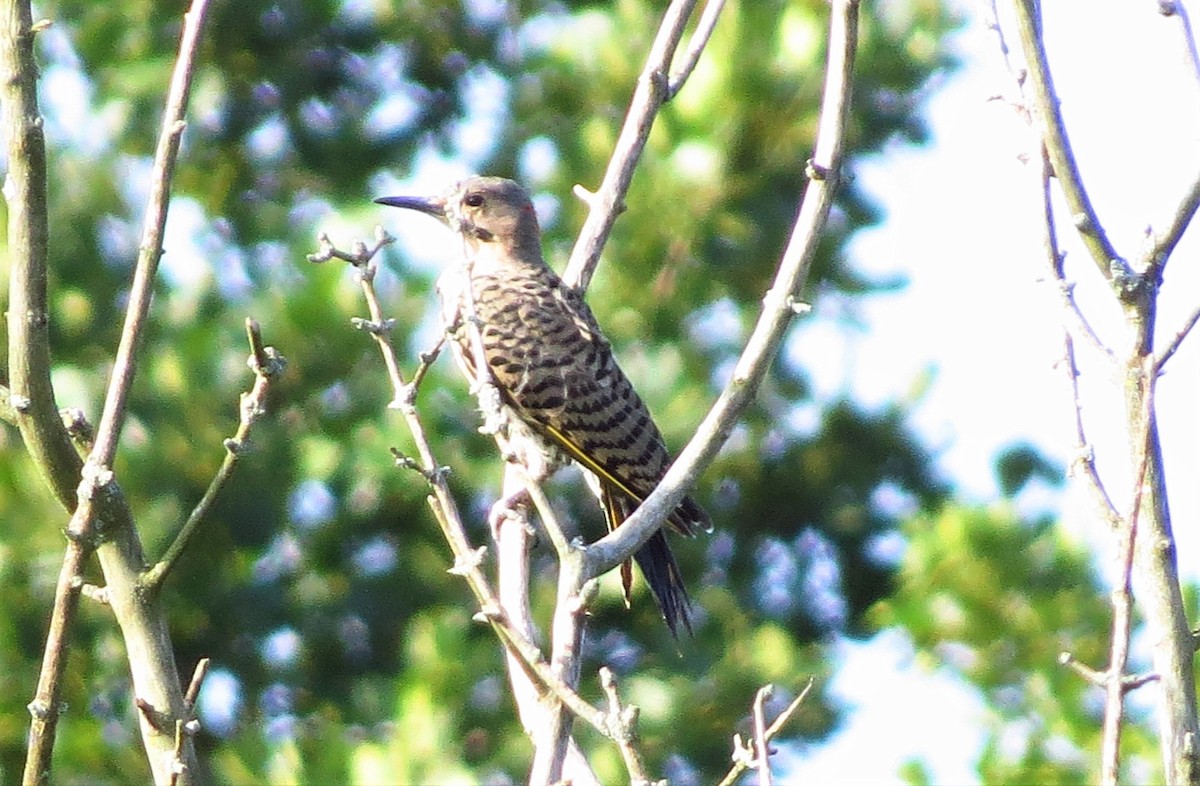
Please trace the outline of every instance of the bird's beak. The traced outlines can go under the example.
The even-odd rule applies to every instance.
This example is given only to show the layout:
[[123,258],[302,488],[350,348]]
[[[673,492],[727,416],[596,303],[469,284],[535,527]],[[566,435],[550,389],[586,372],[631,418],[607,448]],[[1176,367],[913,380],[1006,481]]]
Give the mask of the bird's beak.
[[415,210],[432,216],[445,223],[449,220],[446,211],[447,204],[445,199],[441,197],[391,196],[374,199],[376,203],[388,206]]

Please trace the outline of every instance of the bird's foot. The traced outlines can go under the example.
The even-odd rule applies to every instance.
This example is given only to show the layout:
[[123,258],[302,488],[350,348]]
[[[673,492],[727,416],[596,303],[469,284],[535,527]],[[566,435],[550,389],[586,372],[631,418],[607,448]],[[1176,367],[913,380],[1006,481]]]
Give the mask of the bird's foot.
[[529,521],[528,510],[532,502],[529,491],[523,487],[495,502],[488,513],[488,523],[493,539],[498,540],[500,528],[506,519],[521,523],[532,534],[533,528]]

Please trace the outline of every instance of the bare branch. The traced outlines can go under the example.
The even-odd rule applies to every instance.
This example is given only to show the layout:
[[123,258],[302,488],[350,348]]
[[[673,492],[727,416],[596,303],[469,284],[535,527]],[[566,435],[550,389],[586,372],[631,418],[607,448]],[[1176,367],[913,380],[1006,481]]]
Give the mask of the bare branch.
[[92,553],[91,545],[72,540],[68,544],[57,582],[50,624],[34,699],[28,706],[31,716],[31,723],[23,781],[26,786],[34,786],[44,781],[49,774],[58,719],[62,711],[61,690],[67,655],[67,633],[72,622],[83,584],[82,569],[86,559]]
[[[1096,469],[1094,453],[1086,435],[1079,384],[1079,375],[1071,330],[1064,324],[1063,335],[1063,357],[1061,363],[1071,391],[1075,429],[1076,455],[1069,468],[1069,473],[1080,473],[1086,481],[1096,509],[1101,517],[1115,529],[1122,526],[1124,521],[1116,509]],[[1050,188],[1050,165],[1045,146],[1041,145],[1040,191],[1042,206],[1043,249],[1047,265],[1061,297],[1066,318],[1103,353],[1115,363],[1115,355],[1096,336],[1074,299],[1071,287],[1066,283],[1063,263],[1065,254],[1060,250]]]
[[194,710],[201,689],[209,668],[210,662],[210,658],[205,657],[200,659],[197,664],[185,695],[185,704],[189,711]]
[[170,197],[170,189],[182,135],[186,125],[185,118],[201,29],[207,9],[207,0],[194,0],[186,15],[179,52],[171,79],[151,176],[151,187],[125,320],[96,437],[96,447],[91,457],[103,467],[111,464],[124,418],[128,395],[136,370],[136,356],[149,310],[155,276],[163,251],[162,244]]
[[760,688],[756,693],[753,704],[754,736],[757,754],[757,765],[759,786],[772,786],[772,779],[769,758],[771,752],[768,740],[766,736],[766,727],[764,709],[764,704],[773,691],[773,687],[768,684]]
[[1106,697],[1101,750],[1101,781],[1108,786],[1116,786],[1119,780],[1120,740],[1122,730],[1123,704],[1126,691],[1123,678],[1128,662],[1133,610],[1132,578],[1139,514],[1149,455],[1149,439],[1153,396],[1154,374],[1152,369],[1142,369],[1149,377],[1146,384],[1150,387],[1142,401],[1143,407],[1136,425],[1141,434],[1134,464],[1132,499],[1128,514],[1122,518],[1118,531],[1118,559],[1119,579],[1116,587],[1111,594],[1113,614],[1109,667],[1105,676]]
[[1196,37],[1186,5],[1180,0],[1158,0],[1159,12],[1163,17],[1177,17],[1180,21],[1180,31],[1183,38],[1183,43],[1188,55],[1189,64],[1196,79],[1200,83],[1200,51],[1197,47]]
[[698,0],[674,0],[665,13],[635,90],[627,115],[601,185],[588,199],[589,214],[582,228],[562,277],[563,281],[581,291],[586,290],[625,197],[657,112],[668,96],[668,72],[688,20]]
[[1043,140],[1072,215],[1072,221],[1101,274],[1107,280],[1123,288],[1125,282],[1133,282],[1136,277],[1126,261],[1120,257],[1108,238],[1084,188],[1061,115],[1043,44],[1040,14],[1037,0],[1013,0],[1022,48],[1034,89],[1035,109]]
[[253,319],[246,319],[246,326],[251,352],[248,363],[256,378],[252,390],[240,396],[240,422],[234,436],[224,441],[226,452],[223,462],[202,497],[188,517],[162,558],[144,574],[140,582],[140,590],[149,596],[159,592],[164,581],[205,519],[219,495],[233,475],[234,469],[247,447],[250,432],[255,424],[266,412],[267,397],[273,380],[283,372],[287,361],[272,347],[264,346],[259,325]]
[[[59,476],[50,482],[66,508],[75,510],[67,527],[69,542],[60,575],[38,690],[23,780],[31,786],[48,778],[58,711],[58,695],[65,655],[65,636],[77,605],[82,565],[94,548],[100,560],[111,606],[125,637],[136,704],[154,709],[139,716],[139,726],[155,782],[162,785],[179,776],[170,772],[177,740],[165,724],[152,722],[152,717],[182,717],[184,703],[165,618],[160,608],[137,594],[137,581],[145,561],[129,509],[109,467],[114,455],[135,366],[135,355],[148,311],[153,276],[159,258],[169,190],[207,0],[195,0],[185,19],[154,166],[151,193],[143,238],[125,322],[94,446],[81,471],[75,499],[64,499]],[[44,312],[20,295],[16,306],[31,323],[44,321]],[[194,753],[190,740],[183,745],[184,783],[194,783]],[[72,452],[72,461],[79,461],[56,412],[56,428]],[[103,519],[106,539],[92,543],[97,520]],[[29,123],[36,120],[36,104],[23,104]],[[45,272],[43,260],[39,296],[44,307]],[[44,157],[39,129],[34,157]]]
[[68,510],[73,508],[82,464],[60,420],[50,375],[47,249],[48,218],[44,129],[37,100],[37,67],[33,53],[35,31],[28,0],[4,3],[0,18],[0,72],[3,76],[3,121],[7,147],[7,173],[3,184],[8,216],[6,250],[9,260],[9,294],[7,306],[9,391],[4,389],[0,417],[17,425],[31,458],[59,502]]
[[[809,694],[816,680],[810,677],[803,688],[797,696],[788,706],[772,723],[761,736],[761,740],[755,744],[765,747],[782,729],[791,719]],[[719,786],[733,786],[747,769],[756,766],[757,755],[753,749],[749,748],[741,742],[740,736],[735,735],[735,750],[733,757],[734,765],[720,782]]]
[[[583,563],[581,550],[568,541],[540,484],[526,474],[521,467],[516,465],[519,474],[525,475],[524,486],[538,511],[539,517],[558,555],[559,569],[556,601],[551,626],[551,647],[550,666],[553,672],[564,684],[573,689],[578,685],[580,666],[580,647],[582,642],[584,605],[581,595]],[[534,739],[535,751],[529,782],[536,785],[556,783],[563,778],[563,765],[571,738],[572,719],[560,701],[544,708],[542,736]]]
[[1106,672],[1097,671],[1075,658],[1073,654],[1067,651],[1060,652],[1058,660],[1061,665],[1066,666],[1075,672],[1082,678],[1089,683],[1099,687],[1105,687],[1108,681],[1108,676]]
[[638,708],[631,705],[623,707],[618,694],[615,676],[608,667],[601,667],[599,671],[600,682],[607,699],[608,707],[606,715],[609,736],[616,742],[629,775],[631,786],[647,786],[651,783],[645,764],[637,747],[636,727],[639,714]]
[[1173,338],[1170,343],[1159,356],[1155,364],[1155,375],[1162,375],[1163,367],[1178,350],[1185,339],[1200,319],[1200,307],[1189,316],[1189,317]]
[[683,64],[671,76],[664,101],[670,101],[677,95],[696,66],[703,51],[706,47],[725,4],[725,0],[708,0],[703,10],[699,21],[689,40]]
[[751,401],[774,358],[785,330],[797,312],[797,296],[805,282],[841,171],[846,118],[849,111],[852,69],[857,43],[858,0],[836,0],[831,5],[828,63],[815,151],[808,167],[810,177],[791,236],[770,289],[764,299],[763,310],[725,389],[656,489],[622,525],[587,548],[585,578],[597,577],[627,560],[658,528],[726,441],[738,418]]
[[[1143,268],[1161,271],[1200,207],[1200,172],[1196,177],[1177,205],[1174,214],[1164,223],[1167,228],[1155,234],[1152,245],[1142,261]],[[1159,0],[1159,11],[1163,16],[1178,18],[1180,33],[1193,75],[1200,84],[1200,52],[1197,48],[1196,37],[1186,5],[1178,0]]]

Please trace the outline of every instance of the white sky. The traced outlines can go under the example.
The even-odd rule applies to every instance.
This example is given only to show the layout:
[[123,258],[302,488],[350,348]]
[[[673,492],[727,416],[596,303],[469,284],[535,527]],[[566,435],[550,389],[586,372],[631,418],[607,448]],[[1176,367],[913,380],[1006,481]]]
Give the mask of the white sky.
[[[866,328],[852,338],[815,322],[792,347],[818,381],[819,394],[834,395],[851,388],[858,399],[880,403],[906,395],[928,367],[937,371],[913,421],[940,453],[940,464],[967,498],[986,503],[998,497],[991,464],[999,449],[1025,439],[1065,464],[1073,449],[1072,414],[1065,378],[1053,365],[1061,355],[1061,310],[1043,275],[1036,173],[1018,159],[1031,148],[1028,132],[1011,108],[987,98],[1016,92],[983,19],[985,5],[962,2],[971,20],[956,39],[965,64],[931,100],[927,111],[934,138],[926,149],[891,151],[857,170],[862,185],[885,204],[884,225],[855,237],[851,252],[861,268],[881,274],[905,274],[912,283],[898,294],[873,298],[862,307]],[[1057,0],[1044,4],[1050,61],[1083,177],[1111,239],[1127,258],[1137,258],[1145,226],[1161,226],[1184,190],[1200,173],[1200,77],[1189,65],[1178,18],[1162,18],[1151,0]],[[900,764],[914,756],[926,761],[935,783],[977,783],[974,764],[980,752],[986,711],[976,694],[947,673],[931,673],[913,662],[910,642],[898,632],[885,632],[865,644],[840,642],[833,647],[841,666],[830,690],[848,709],[844,727],[824,745],[791,758],[789,779],[799,783],[899,783]],[[1159,410],[1181,567],[1194,582],[1200,563],[1196,488],[1200,363],[1198,334],[1174,357],[1159,385]],[[1118,385],[1093,354],[1078,347],[1089,436],[1114,498],[1128,499]],[[1200,302],[1198,233],[1194,226],[1167,266],[1159,333],[1168,338]],[[1119,352],[1122,340],[1120,324],[1070,228],[1060,225],[1069,271],[1097,329]],[[1110,554],[1107,528],[1090,520],[1074,489],[1052,507],[1063,509],[1068,531]],[[1197,19],[1200,3],[1190,0],[1186,6]]]

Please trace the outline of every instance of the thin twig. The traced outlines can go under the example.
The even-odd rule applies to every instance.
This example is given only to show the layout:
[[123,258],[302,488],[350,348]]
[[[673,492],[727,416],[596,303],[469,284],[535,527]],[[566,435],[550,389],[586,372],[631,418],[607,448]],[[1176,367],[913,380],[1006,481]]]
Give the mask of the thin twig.
[[125,416],[127,400],[136,370],[136,355],[145,326],[153,291],[154,278],[163,252],[162,244],[170,198],[170,189],[183,132],[200,33],[207,7],[207,0],[194,0],[186,17],[176,66],[171,79],[152,171],[150,192],[125,321],[96,437],[96,447],[91,457],[103,467],[111,463]]
[[656,115],[667,96],[669,69],[689,18],[698,0],[673,0],[665,13],[638,81],[630,106],[600,187],[586,199],[589,211],[562,277],[563,281],[581,292],[586,290],[617,216],[621,211],[632,177],[643,151]]
[[636,730],[639,714],[638,708],[632,705],[623,706],[620,700],[615,676],[609,667],[600,667],[599,678],[609,706],[606,715],[609,736],[616,742],[629,776],[631,786],[647,786],[652,783],[638,747]]
[[231,478],[239,460],[247,448],[250,431],[256,423],[267,411],[266,405],[272,381],[283,372],[287,361],[272,347],[264,346],[260,327],[256,321],[247,318],[246,329],[251,351],[248,363],[256,378],[250,391],[240,395],[240,422],[234,436],[224,441],[226,452],[223,462],[200,500],[192,511],[161,559],[143,575],[140,585],[142,591],[149,595],[156,594],[206,517],[221,492]]
[[1087,682],[1098,687],[1104,688],[1108,682],[1107,672],[1098,671],[1079,660],[1069,651],[1064,651],[1059,654],[1058,663],[1069,668]]
[[757,765],[759,786],[772,786],[772,778],[769,760],[771,751],[766,735],[766,726],[764,704],[773,691],[773,687],[769,684],[761,687],[756,693],[753,705],[754,737],[757,754]]
[[688,45],[682,65],[671,75],[664,101],[670,101],[678,94],[696,66],[704,49],[707,45],[725,4],[725,0],[708,0],[702,12],[696,27],[689,39]]
[[[732,786],[748,768],[754,767],[757,761],[757,755],[754,750],[749,750],[741,741],[740,736],[735,735],[735,750],[732,758],[735,763],[720,782],[718,786]],[[811,677],[797,696],[788,706],[772,723],[762,735],[763,743],[768,744],[783,728],[791,719],[809,694],[816,679]]]
[[[1071,391],[1075,431],[1076,455],[1069,469],[1071,473],[1081,474],[1087,483],[1097,511],[1115,530],[1123,525],[1123,520],[1112,501],[1096,469],[1094,453],[1086,435],[1073,337],[1070,328],[1064,323],[1063,332],[1063,358],[1061,362]],[[1040,192],[1042,207],[1043,248],[1047,266],[1061,296],[1064,314],[1100,350],[1115,362],[1115,356],[1094,334],[1079,308],[1065,280],[1064,255],[1060,248],[1050,186],[1051,170],[1045,146],[1039,145],[1041,151]],[[1004,36],[997,30],[1002,42]]]
[[[1173,214],[1165,223],[1167,228],[1154,236],[1153,242],[1142,261],[1143,270],[1157,269],[1159,276],[1168,259],[1200,207],[1200,171],[1177,205]],[[1180,31],[1193,77],[1200,85],[1200,51],[1197,47],[1195,34],[1186,5],[1180,0],[1159,0],[1159,10],[1162,15],[1178,18]]]
[[1074,294],[1074,284],[1067,281],[1064,266],[1066,255],[1060,249],[1049,183],[1054,174],[1049,151],[1040,129],[1034,127],[1034,100],[1029,97],[1027,89],[1027,71],[1016,66],[1003,29],[999,23],[995,0],[988,0],[986,5],[989,13],[988,28],[995,33],[998,46],[1007,69],[1020,94],[1019,106],[1021,119],[1035,133],[1037,153],[1040,164],[1041,198],[1043,210],[1043,243],[1046,259],[1063,305],[1066,319],[1075,332],[1091,345],[1111,363],[1117,364],[1116,354],[1100,338],[1080,308]]
[[1200,50],[1197,46],[1196,38],[1186,6],[1181,0],[1159,0],[1159,12],[1162,16],[1179,18],[1184,43],[1193,77],[1200,83]]
[[785,330],[802,306],[796,299],[806,279],[840,177],[846,120],[849,112],[852,70],[857,43],[858,0],[834,0],[831,5],[828,63],[814,155],[808,166],[809,179],[793,230],[770,290],[764,298],[763,309],[726,387],[658,486],[625,522],[587,548],[585,579],[600,576],[625,561],[656,531],[725,442],[742,412],[752,401],[777,352]]
[[1178,350],[1183,342],[1200,319],[1200,308],[1197,308],[1188,318],[1165,349],[1158,357],[1155,363],[1155,375],[1162,375],[1163,367]]
[[1119,583],[1112,593],[1113,616],[1109,666],[1106,675],[1106,703],[1102,734],[1101,763],[1101,782],[1109,786],[1116,786],[1119,780],[1120,740],[1123,722],[1123,701],[1127,691],[1124,677],[1128,661],[1133,609],[1132,584],[1135,545],[1150,453],[1150,437],[1155,378],[1152,359],[1147,357],[1140,368],[1130,368],[1129,374],[1139,374],[1142,379],[1142,408],[1133,427],[1142,436],[1135,441],[1136,447],[1130,507],[1118,531],[1119,543],[1118,559]]
[[204,657],[199,660],[195,668],[187,690],[185,694],[185,706],[190,710],[194,710],[204,680],[207,675],[210,664],[210,658]]
[[175,737],[176,743],[169,786],[177,786],[179,780],[187,771],[187,764],[183,755],[186,738],[194,737],[200,728],[195,713],[196,703],[210,664],[210,659],[206,657],[199,660],[195,668],[185,696],[186,717],[175,720]]

